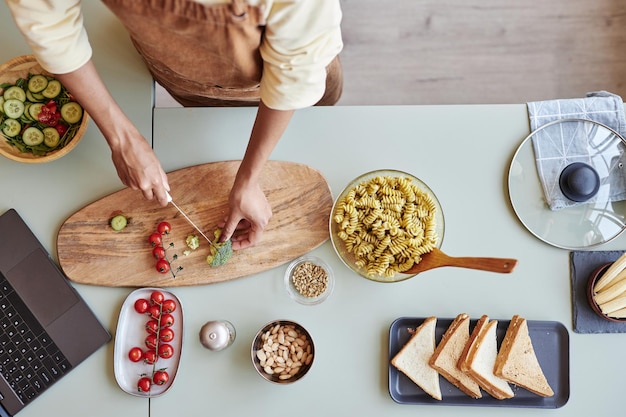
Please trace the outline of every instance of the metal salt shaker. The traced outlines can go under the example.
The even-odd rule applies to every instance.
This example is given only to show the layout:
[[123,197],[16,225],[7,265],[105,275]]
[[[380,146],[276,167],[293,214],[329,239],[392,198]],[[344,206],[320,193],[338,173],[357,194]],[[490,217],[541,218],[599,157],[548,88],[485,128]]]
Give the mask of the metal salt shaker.
[[202,345],[208,349],[214,351],[220,351],[230,346],[234,342],[236,334],[234,326],[229,321],[223,320],[217,321],[210,321],[203,325],[199,334]]

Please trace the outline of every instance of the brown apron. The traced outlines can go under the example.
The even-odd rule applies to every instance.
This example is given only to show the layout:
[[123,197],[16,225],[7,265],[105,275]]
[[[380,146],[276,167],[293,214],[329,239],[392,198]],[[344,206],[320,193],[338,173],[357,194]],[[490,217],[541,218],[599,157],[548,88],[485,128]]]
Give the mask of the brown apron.
[[[263,66],[259,50],[264,30],[263,14],[259,7],[249,5],[242,0],[232,0],[230,4],[206,5],[189,0],[103,0],[104,4],[118,17],[126,28],[134,45],[141,56],[154,79],[166,89],[171,96],[184,106],[250,106],[259,104],[259,87]],[[327,68],[327,83],[325,96],[316,104],[321,105],[334,105],[341,96],[343,80],[340,62],[337,56]]]

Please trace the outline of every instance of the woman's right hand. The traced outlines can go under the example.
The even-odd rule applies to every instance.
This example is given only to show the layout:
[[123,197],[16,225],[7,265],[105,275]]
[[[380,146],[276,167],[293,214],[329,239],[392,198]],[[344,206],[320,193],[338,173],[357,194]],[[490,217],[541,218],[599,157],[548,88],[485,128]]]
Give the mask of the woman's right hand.
[[167,177],[156,156],[146,140],[141,135],[130,122],[126,132],[134,132],[133,137],[125,139],[118,145],[111,146],[111,156],[118,175],[123,184],[132,189],[139,190],[143,193],[144,197],[149,200],[156,199],[161,206],[166,206],[168,203],[167,195],[169,188]]
[[[64,74],[56,74],[57,78],[63,83],[77,100],[85,109],[103,134],[112,152],[111,156],[118,175],[122,183],[127,187],[141,191],[147,200],[156,199],[160,205],[164,206],[168,204],[167,196],[169,189],[167,177],[151,147],[143,136],[122,110],[113,98],[104,84],[91,60],[77,70]],[[98,96],[98,101],[92,98]]]

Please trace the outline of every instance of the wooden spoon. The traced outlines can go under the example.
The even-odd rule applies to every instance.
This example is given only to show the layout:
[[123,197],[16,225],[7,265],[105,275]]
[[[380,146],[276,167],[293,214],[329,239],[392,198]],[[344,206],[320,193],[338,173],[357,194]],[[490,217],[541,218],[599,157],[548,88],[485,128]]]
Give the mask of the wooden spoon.
[[440,267],[448,266],[465,268],[502,273],[508,273],[512,272],[518,262],[516,259],[502,258],[468,257],[453,257],[446,254],[436,247],[430,252],[423,255],[421,261],[408,270],[403,273],[408,274],[417,274],[432,269]]

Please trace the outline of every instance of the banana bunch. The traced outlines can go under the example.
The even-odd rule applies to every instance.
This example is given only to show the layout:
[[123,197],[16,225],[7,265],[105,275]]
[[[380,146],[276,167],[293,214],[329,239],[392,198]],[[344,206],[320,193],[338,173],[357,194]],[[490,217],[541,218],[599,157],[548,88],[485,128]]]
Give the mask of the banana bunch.
[[603,313],[610,317],[619,318],[626,318],[626,252],[621,257],[616,260],[606,271],[595,284],[593,289],[594,293],[594,299]]

